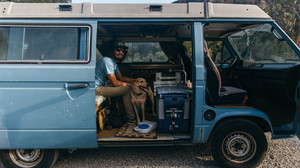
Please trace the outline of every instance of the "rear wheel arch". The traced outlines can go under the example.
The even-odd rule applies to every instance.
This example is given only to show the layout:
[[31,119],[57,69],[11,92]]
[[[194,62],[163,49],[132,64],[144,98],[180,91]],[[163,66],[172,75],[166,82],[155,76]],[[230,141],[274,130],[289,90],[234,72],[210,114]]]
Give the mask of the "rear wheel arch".
[[233,117],[227,117],[220,120],[215,124],[212,131],[211,132],[208,140],[212,139],[211,138],[211,136],[215,130],[218,126],[219,125],[225,122],[237,120],[240,120],[241,119],[250,121],[256,124],[265,132],[272,132],[271,126],[269,122],[263,118],[254,116],[235,116]]

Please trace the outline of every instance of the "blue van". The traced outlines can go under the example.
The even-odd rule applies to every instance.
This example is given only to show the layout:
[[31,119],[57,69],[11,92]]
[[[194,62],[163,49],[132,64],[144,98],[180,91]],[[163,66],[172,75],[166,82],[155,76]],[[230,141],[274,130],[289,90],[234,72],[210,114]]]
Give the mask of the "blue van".
[[[244,5],[201,3],[163,4],[95,4],[91,3],[73,4],[50,4],[16,3],[0,3],[1,14],[0,20],[0,157],[5,167],[49,167],[54,164],[61,149],[97,148],[102,146],[163,145],[182,145],[204,143],[209,143],[213,157],[222,167],[256,167],[265,157],[268,145],[264,132],[270,132],[273,139],[299,136],[300,108],[300,50],[281,28],[264,12],[255,5]],[[124,41],[129,48],[126,60],[118,66],[124,76],[145,78],[154,92],[156,117],[151,116],[151,107],[146,107],[146,115],[150,111],[149,119],[158,127],[149,135],[130,130],[127,136],[119,132],[122,128],[105,129],[101,128],[95,105],[95,73],[96,63],[102,56],[111,56],[113,41]]]

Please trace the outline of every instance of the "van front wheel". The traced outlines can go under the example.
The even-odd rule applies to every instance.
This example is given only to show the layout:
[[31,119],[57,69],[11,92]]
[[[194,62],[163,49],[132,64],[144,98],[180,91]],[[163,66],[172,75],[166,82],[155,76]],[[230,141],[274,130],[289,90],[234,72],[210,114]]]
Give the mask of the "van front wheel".
[[239,119],[237,120],[229,120],[218,125],[212,135],[211,142],[211,152],[214,159],[223,167],[235,167],[233,168],[255,167],[263,160],[266,154],[267,148],[267,141],[264,133],[261,128],[254,123],[247,120]]
[[24,168],[22,167],[31,168],[44,168],[49,167],[53,165],[57,159],[59,154],[58,150],[52,150],[32,149],[18,149],[16,150],[9,150],[1,151],[0,155],[1,159],[1,160],[6,167],[13,168]]

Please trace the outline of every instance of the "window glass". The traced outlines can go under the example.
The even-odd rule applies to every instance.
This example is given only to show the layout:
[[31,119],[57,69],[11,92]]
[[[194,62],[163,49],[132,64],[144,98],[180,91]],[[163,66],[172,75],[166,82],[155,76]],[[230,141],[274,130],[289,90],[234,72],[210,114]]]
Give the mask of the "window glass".
[[223,42],[224,41],[207,41],[207,44],[209,49],[209,53],[213,60],[215,64],[230,63],[234,58],[233,56],[227,47]]
[[6,28],[0,27],[0,60],[6,60],[7,56],[8,46],[9,28]]
[[192,42],[190,41],[184,41],[183,44],[186,48],[187,49],[187,53],[191,60],[192,60]]
[[289,45],[282,39],[276,37],[272,31],[272,25],[268,24],[244,30],[229,36],[229,40],[233,47],[237,53],[243,60],[247,60],[264,63],[275,63],[296,62],[300,62],[299,58]]
[[68,28],[56,27],[52,27],[48,28],[44,27],[4,27],[0,29],[0,60],[9,61],[42,61],[47,60],[51,61],[56,60],[70,61],[83,60],[87,60],[86,52],[87,50],[87,38],[88,28],[78,28],[72,27]]
[[126,45],[127,46],[129,47],[127,55],[125,61],[124,59],[124,63],[132,63],[136,62],[139,63],[145,62],[143,63],[160,62],[165,62],[169,59],[168,58],[163,51],[160,46],[158,42],[127,42]]

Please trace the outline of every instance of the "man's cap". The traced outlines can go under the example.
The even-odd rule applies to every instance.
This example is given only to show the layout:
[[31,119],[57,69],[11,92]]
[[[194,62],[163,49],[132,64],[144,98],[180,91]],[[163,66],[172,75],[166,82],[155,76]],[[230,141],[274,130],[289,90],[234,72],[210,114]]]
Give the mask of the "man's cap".
[[117,42],[117,44],[115,46],[115,48],[119,48],[128,49],[128,48],[123,41],[121,41]]

